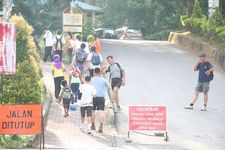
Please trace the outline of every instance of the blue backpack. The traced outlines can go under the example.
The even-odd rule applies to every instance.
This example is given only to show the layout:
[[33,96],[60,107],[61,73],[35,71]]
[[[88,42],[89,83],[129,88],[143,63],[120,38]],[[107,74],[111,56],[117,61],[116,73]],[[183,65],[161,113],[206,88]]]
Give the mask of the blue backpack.
[[91,61],[94,66],[97,66],[101,64],[101,62],[100,55],[96,53],[92,53],[92,56]]

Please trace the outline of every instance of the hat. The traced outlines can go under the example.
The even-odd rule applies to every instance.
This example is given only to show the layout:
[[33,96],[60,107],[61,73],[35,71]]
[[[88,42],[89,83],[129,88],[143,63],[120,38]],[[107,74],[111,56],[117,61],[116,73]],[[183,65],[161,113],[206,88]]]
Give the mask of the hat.
[[204,52],[200,52],[199,57],[206,57],[206,53]]
[[75,69],[72,73],[72,75],[78,77],[79,76],[79,72],[76,70]]

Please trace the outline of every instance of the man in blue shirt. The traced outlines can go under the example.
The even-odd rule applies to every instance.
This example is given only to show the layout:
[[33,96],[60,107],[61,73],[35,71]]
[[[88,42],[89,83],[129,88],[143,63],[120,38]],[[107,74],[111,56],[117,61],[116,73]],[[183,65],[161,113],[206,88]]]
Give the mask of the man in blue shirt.
[[186,109],[193,109],[193,107],[198,98],[200,93],[204,93],[204,105],[201,110],[202,111],[206,111],[208,99],[209,85],[210,81],[212,80],[214,75],[213,74],[214,68],[210,62],[206,60],[206,54],[202,52],[199,55],[199,61],[196,65],[194,69],[194,71],[199,71],[198,82],[198,83],[195,90],[195,95],[193,97],[192,101],[189,105],[184,107]]
[[96,96],[93,100],[93,112],[94,110],[92,117],[92,124],[91,129],[94,130],[95,130],[95,112],[96,110],[100,112],[100,116],[99,120],[100,124],[99,131],[100,133],[103,132],[103,125],[104,119],[105,101],[106,91],[111,89],[109,84],[105,79],[101,77],[101,72],[100,68],[95,68],[94,72],[96,77],[92,78],[91,83],[95,88],[97,92]]

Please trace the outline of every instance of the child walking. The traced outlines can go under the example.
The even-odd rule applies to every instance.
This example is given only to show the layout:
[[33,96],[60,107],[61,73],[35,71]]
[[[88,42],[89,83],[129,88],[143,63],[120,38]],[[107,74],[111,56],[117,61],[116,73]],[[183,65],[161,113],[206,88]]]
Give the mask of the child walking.
[[73,95],[74,99],[73,97],[73,100],[76,104],[77,102],[79,90],[79,87],[81,83],[81,78],[79,70],[72,68],[71,67],[70,76],[70,85]]
[[69,115],[69,111],[70,103],[72,95],[72,92],[69,86],[68,85],[66,80],[64,80],[61,82],[62,88],[59,95],[59,102],[60,102],[62,98],[63,100],[63,105],[65,114],[64,117],[70,116]]
[[[91,134],[91,120],[93,105],[93,99],[96,95],[96,90],[94,86],[90,84],[91,78],[90,76],[86,76],[85,79],[85,83],[80,86],[81,103],[80,105],[81,119],[81,125],[80,127],[81,131],[85,131],[89,134]],[[88,125],[87,129],[85,129],[84,120],[85,120],[85,116],[87,116]]]

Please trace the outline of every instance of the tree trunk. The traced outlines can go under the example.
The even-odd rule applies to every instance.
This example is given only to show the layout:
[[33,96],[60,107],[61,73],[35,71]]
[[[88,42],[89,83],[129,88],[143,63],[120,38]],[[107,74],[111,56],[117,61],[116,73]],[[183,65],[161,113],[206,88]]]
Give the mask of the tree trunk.
[[193,8],[195,1],[196,0],[188,0],[188,16],[191,17],[193,9]]

